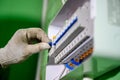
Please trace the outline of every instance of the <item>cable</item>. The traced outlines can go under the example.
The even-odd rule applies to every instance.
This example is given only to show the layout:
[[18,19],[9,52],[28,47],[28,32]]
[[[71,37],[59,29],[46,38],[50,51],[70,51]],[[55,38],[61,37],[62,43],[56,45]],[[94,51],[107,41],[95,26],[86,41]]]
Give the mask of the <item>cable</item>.
[[60,79],[64,73],[67,68],[66,68],[64,64],[64,68],[60,75],[55,77],[53,80],[57,80],[56,79],[58,76],[58,80],[60,80]]
[[67,68],[66,68],[64,64],[64,68],[58,79],[60,79],[64,73]]

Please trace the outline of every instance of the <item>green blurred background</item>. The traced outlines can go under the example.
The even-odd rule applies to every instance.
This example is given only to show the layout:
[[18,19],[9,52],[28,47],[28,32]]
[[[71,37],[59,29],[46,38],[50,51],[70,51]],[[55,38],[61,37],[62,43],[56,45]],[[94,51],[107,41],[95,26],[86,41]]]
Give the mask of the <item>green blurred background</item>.
[[[41,14],[42,10],[42,0],[0,0],[0,38],[1,36],[0,41],[0,47],[4,47],[15,32],[17,30],[21,28],[37,27],[41,27],[41,18],[42,12]],[[7,69],[2,69],[1,67],[0,71],[0,80],[34,80],[35,78],[35,74],[36,70],[37,60],[38,54],[36,54],[32,56],[24,62],[17,64],[12,65],[6,68]]]

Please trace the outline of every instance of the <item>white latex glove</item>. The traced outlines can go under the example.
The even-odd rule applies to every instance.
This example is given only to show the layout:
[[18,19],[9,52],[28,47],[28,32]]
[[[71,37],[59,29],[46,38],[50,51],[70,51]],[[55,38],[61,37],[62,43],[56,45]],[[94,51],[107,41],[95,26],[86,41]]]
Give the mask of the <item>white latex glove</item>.
[[[8,43],[5,47],[0,49],[0,63],[1,65],[5,65],[17,63],[24,60],[31,55],[40,51],[47,49],[51,48],[50,47],[48,43],[50,41],[48,37],[44,31],[39,28],[30,28],[26,29],[21,29],[17,31],[16,32]],[[34,41],[32,40],[38,40],[39,42],[35,44],[32,44],[30,43]]]

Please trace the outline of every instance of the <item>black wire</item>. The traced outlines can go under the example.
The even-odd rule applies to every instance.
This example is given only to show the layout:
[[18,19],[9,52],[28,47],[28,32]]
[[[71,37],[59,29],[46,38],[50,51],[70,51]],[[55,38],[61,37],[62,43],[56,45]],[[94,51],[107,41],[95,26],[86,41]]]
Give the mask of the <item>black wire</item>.
[[[60,80],[60,79],[64,73],[66,69],[65,65],[64,68],[62,72],[59,76],[58,80]],[[56,79],[58,76],[53,79],[53,80],[57,80]]]

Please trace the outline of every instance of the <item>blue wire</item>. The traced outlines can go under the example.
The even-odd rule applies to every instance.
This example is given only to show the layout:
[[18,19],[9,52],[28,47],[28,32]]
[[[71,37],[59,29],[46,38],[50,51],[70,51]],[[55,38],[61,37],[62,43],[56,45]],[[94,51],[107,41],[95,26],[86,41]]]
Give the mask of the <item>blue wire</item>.
[[69,29],[77,22],[78,18],[76,17],[73,21],[67,28],[66,30],[65,28],[65,30],[57,39],[53,44],[54,45],[56,45],[60,39],[64,36]]

